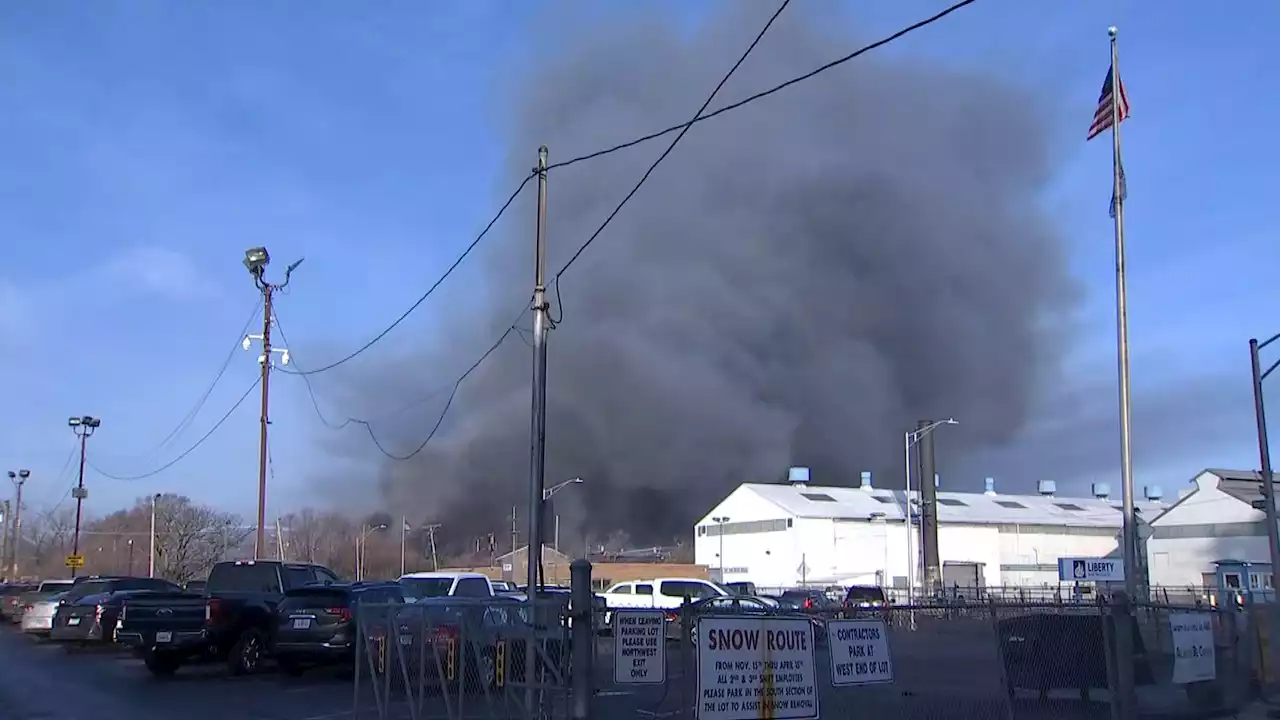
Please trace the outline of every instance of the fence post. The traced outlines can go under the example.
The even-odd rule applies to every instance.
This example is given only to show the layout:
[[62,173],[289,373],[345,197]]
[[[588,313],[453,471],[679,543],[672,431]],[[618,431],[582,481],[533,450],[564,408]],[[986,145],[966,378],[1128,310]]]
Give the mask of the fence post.
[[1127,719],[1136,717],[1135,660],[1134,636],[1135,632],[1134,615],[1132,601],[1125,592],[1115,592],[1112,597],[1113,602],[1109,606],[1109,618],[1112,631],[1115,685],[1112,689],[1112,704],[1113,717]]
[[586,720],[591,717],[594,680],[592,667],[595,654],[594,597],[591,578],[592,566],[588,560],[580,558],[571,562],[571,664],[572,719],[577,720]]
[[697,619],[693,611],[690,597],[686,595],[680,609],[680,640],[679,655],[681,659],[680,698],[681,705],[678,717],[697,717],[697,703],[701,701],[696,695],[697,691],[698,675],[696,668],[696,651],[692,639],[692,632]]

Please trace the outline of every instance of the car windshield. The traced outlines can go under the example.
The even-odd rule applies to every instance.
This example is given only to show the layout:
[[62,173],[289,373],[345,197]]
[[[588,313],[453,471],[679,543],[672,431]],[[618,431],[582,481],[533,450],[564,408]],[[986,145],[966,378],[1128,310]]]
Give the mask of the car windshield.
[[68,589],[73,585],[72,581],[47,581],[41,583],[37,591],[41,593],[52,592],[60,592]]
[[405,597],[420,598],[447,597],[453,584],[453,578],[444,577],[438,578],[403,578],[398,582],[406,588]]
[[68,591],[63,599],[69,602],[75,602],[86,596],[109,592],[111,588],[110,581],[89,581],[81,584]]
[[853,602],[883,602],[885,598],[883,591],[879,588],[875,587],[852,587],[848,589],[847,600]]

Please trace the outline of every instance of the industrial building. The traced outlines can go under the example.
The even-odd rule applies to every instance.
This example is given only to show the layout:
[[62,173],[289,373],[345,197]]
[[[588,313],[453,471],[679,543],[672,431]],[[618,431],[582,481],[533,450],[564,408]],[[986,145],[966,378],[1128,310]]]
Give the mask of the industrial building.
[[[798,468],[788,483],[742,484],[695,524],[695,560],[728,582],[749,580],[762,587],[831,584],[872,584],[906,589],[909,558],[905,491],[874,487],[871,473],[862,472],[860,488],[810,486],[807,469]],[[1000,494],[993,478],[987,478],[982,492],[937,492],[938,541],[943,584],[948,587],[1036,586],[1059,583],[1057,560],[1062,557],[1100,557],[1117,555],[1123,519],[1118,498],[1111,498],[1108,486],[1094,484],[1092,498],[1058,497],[1053,481],[1041,481],[1036,495]],[[1158,487],[1147,487],[1136,506],[1140,523],[1156,517],[1168,508]],[[914,575],[919,588],[921,555],[917,531],[910,547],[917,569]],[[919,529],[921,495],[913,490],[911,499],[913,524]]]
[[1265,514],[1261,507],[1262,499],[1261,472],[1207,468],[1193,478],[1188,489],[1157,518],[1152,521],[1152,535],[1148,543],[1150,580],[1152,584],[1172,588],[1235,588],[1245,592],[1270,592],[1273,586]]

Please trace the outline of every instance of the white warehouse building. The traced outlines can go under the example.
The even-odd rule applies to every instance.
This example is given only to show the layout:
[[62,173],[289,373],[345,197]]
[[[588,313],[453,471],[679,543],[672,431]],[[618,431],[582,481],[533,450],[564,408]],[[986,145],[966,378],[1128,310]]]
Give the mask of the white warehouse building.
[[[875,488],[870,473],[862,473],[860,488],[810,486],[805,468],[794,468],[795,482],[740,485],[695,525],[695,563],[709,567],[727,582],[749,581],[766,588],[824,584],[873,584],[901,589],[907,586],[908,553],[904,491]],[[1038,495],[1007,495],[998,493],[993,479],[987,478],[983,493],[937,492],[938,540],[944,583],[949,586],[1037,586],[1058,583],[1058,558],[1117,556],[1123,517],[1118,498],[1110,498],[1106,485],[1094,484],[1094,498],[1055,497],[1053,482],[1041,481]],[[1148,487],[1137,507],[1141,523],[1165,511],[1158,488]],[[916,564],[916,584],[921,580],[918,532],[911,548]],[[911,500],[918,530],[920,493],[913,490]]]

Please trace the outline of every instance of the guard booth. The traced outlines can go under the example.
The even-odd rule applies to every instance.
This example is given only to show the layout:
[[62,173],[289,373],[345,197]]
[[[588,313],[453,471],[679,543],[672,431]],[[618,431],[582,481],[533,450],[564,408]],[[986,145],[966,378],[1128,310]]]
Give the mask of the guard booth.
[[1274,596],[1272,568],[1268,563],[1256,563],[1233,559],[1215,560],[1215,583],[1210,602],[1216,606],[1222,607],[1230,600],[1239,605],[1270,601]]

